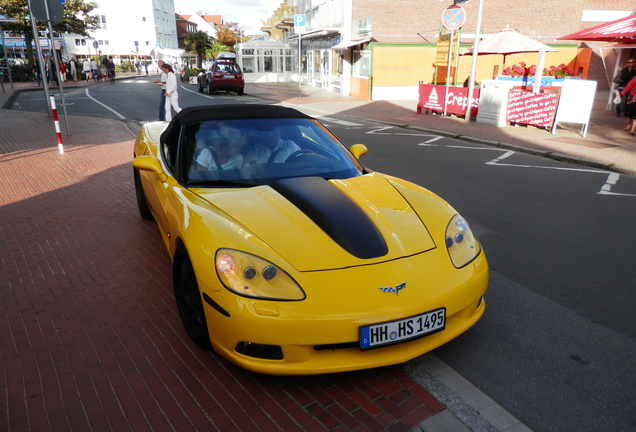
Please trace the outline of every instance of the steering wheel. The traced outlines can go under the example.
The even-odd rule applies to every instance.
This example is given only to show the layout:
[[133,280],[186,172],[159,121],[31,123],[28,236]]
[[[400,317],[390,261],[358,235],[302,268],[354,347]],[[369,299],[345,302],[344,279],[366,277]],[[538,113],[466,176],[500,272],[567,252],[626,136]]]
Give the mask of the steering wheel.
[[290,161],[305,154],[315,154],[315,152],[309,149],[303,149],[296,151],[288,156],[285,161],[286,162]]

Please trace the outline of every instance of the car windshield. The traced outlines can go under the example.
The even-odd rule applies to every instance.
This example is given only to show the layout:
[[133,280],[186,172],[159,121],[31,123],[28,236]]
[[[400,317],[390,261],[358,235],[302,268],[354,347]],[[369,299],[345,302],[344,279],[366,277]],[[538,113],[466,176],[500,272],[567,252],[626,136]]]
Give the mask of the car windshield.
[[214,69],[214,72],[227,73],[240,73],[241,71],[239,67],[236,63],[217,63]]
[[279,179],[295,177],[317,176],[329,179],[341,179],[361,175],[363,168],[341,142],[317,121],[303,118],[277,118],[275,119],[249,119],[208,121],[184,125],[181,137],[183,161],[186,175],[185,184],[192,186],[239,186],[268,184]]

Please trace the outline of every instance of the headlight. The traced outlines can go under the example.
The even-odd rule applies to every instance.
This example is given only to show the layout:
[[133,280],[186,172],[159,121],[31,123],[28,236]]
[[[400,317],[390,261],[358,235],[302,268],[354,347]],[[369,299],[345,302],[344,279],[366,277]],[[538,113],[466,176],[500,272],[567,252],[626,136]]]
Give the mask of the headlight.
[[455,215],[451,220],[446,230],[446,246],[451,260],[456,268],[460,268],[471,262],[481,251],[481,247],[479,243],[466,222],[461,216]]
[[273,264],[256,256],[231,249],[221,249],[216,253],[215,264],[217,273],[222,284],[229,290],[239,295],[254,298],[273,300],[301,300],[305,299],[305,293],[291,277],[281,269]]

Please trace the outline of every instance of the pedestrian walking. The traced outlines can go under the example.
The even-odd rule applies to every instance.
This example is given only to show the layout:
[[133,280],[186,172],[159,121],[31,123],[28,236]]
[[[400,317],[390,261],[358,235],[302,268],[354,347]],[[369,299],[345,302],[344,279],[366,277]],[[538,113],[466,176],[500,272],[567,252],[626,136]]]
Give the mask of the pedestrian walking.
[[86,81],[88,82],[91,77],[91,71],[90,62],[90,58],[89,60],[88,58],[83,61],[83,72],[85,75]]
[[33,56],[33,71],[35,80],[38,87],[41,85],[41,78],[40,64],[39,60],[37,56]]
[[167,75],[164,94],[165,98],[165,121],[171,121],[172,117],[172,109],[174,109],[176,113],[179,113],[181,110],[178,103],[178,85],[176,75],[173,68],[170,64],[164,63],[162,67],[163,72]]
[[47,61],[48,75],[49,83],[53,85],[58,85],[58,79],[56,66],[54,57],[53,56],[49,56]]
[[61,61],[60,66],[60,78],[62,82],[65,82],[66,80],[67,67],[65,63]]
[[69,62],[69,70],[71,74],[72,79],[76,82],[77,80],[77,62],[74,57],[71,57],[70,61]]
[[631,135],[635,135],[636,131],[636,76],[629,81],[621,93],[621,94],[626,100],[626,109],[625,114],[628,118],[627,123],[627,127],[623,130],[630,132]]
[[[636,77],[636,69],[634,63],[634,58],[627,59],[626,65],[616,76],[613,81],[615,85],[615,91],[622,94],[622,92],[632,78]],[[619,117],[623,114],[627,117],[626,113],[625,115],[627,101],[626,97],[622,97],[621,102],[616,105],[616,112]]]
[[157,64],[160,73],[159,80],[156,80],[153,82],[161,87],[161,94],[159,106],[159,121],[166,121],[165,108],[165,88],[167,78],[167,74],[163,71],[162,67],[165,63],[161,60],[157,60]]
[[101,79],[100,75],[99,77],[98,65],[97,61],[92,58],[90,60],[90,70],[94,79],[98,81],[102,80]]

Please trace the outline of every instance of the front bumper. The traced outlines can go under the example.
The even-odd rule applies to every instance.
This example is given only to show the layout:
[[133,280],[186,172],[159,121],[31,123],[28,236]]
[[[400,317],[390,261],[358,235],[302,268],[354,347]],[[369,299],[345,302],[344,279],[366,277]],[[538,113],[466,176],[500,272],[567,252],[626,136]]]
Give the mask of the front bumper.
[[[439,252],[429,252],[416,257],[370,266],[340,270],[294,275],[307,294],[307,299],[299,302],[277,302],[249,299],[237,296],[224,289],[208,292],[207,298],[216,303],[217,309],[204,302],[209,331],[214,349],[224,357],[246,369],[261,373],[286,375],[317,374],[349,371],[403,363],[432,350],[462,334],[479,320],[485,309],[484,295],[488,282],[488,265],[483,253],[469,265],[459,270],[440,265],[445,258]],[[446,325],[444,330],[410,341],[368,350],[359,349],[359,330],[361,326],[393,320],[441,308],[446,308]],[[377,287],[384,286],[382,279],[395,279],[395,274],[404,274],[406,268],[417,269],[407,280],[407,287],[398,294],[381,292]],[[218,311],[219,306],[229,313],[229,318]],[[360,296],[360,286],[364,287],[365,297]],[[425,269],[438,269],[435,273]]]

